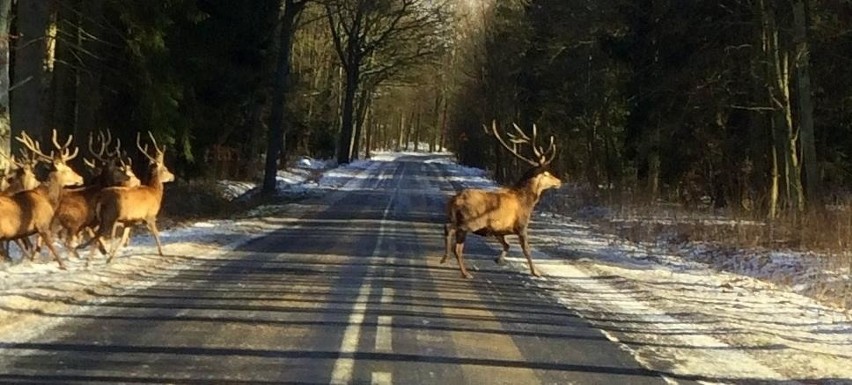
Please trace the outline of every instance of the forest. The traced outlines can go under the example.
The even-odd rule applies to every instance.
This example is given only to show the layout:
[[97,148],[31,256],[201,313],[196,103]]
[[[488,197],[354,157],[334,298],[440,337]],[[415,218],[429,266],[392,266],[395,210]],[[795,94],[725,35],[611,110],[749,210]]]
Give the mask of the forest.
[[122,1],[110,0],[0,0],[3,39],[0,49],[0,154],[14,154],[17,144],[11,139],[22,131],[43,139],[54,129],[83,141],[92,133],[106,129],[127,143],[148,130],[170,149],[168,162],[180,179],[221,178],[263,181],[264,191],[274,190],[275,169],[294,156],[304,155],[347,163],[378,150],[453,151],[461,163],[489,169],[498,180],[509,183],[524,170],[487,135],[482,126],[536,126],[542,135],[554,135],[559,151],[553,169],[607,201],[659,200],[737,210],[764,218],[794,216],[845,201],[852,182],[852,2],[793,0],[699,1],[617,0],[257,0],[250,2],[215,0]]

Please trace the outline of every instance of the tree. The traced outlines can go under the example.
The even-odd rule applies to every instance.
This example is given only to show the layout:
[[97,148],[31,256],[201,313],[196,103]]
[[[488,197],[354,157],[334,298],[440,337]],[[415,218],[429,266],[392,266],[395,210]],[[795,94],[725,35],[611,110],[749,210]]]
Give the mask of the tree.
[[[426,61],[441,49],[441,42],[438,35],[444,16],[445,3],[420,0],[326,0],[324,4],[334,46],[345,74],[345,86],[343,94],[341,124],[337,152],[338,164],[350,163],[355,150],[356,97],[364,79],[372,77],[371,88],[375,88],[394,71]],[[372,91],[368,89],[361,100],[367,102]],[[382,59],[367,60],[375,55]]]
[[14,77],[15,88],[11,93],[11,118],[13,129],[17,131],[26,131],[34,137],[38,138],[44,135],[46,110],[44,69],[48,40],[47,34],[50,12],[50,1],[19,1],[17,5],[17,17],[16,22],[18,34],[15,46]]
[[814,204],[820,201],[822,192],[820,177],[817,170],[818,163],[815,140],[811,78],[810,71],[810,58],[809,39],[807,31],[809,24],[807,17],[805,0],[797,0],[793,2],[794,33],[793,40],[794,46],[794,65],[796,69],[796,89],[798,97],[797,103],[799,114],[800,135],[802,159],[801,160],[805,175],[805,197],[809,203]]
[[5,170],[7,162],[6,156],[11,155],[11,121],[9,108],[10,106],[9,102],[10,80],[9,73],[10,23],[9,17],[11,8],[12,0],[0,0],[0,170]]
[[284,113],[286,98],[289,88],[290,67],[292,44],[292,38],[296,25],[297,18],[304,8],[308,0],[297,1],[293,0],[283,0],[283,12],[280,22],[279,28],[278,55],[275,76],[269,127],[269,135],[262,192],[266,194],[270,194],[276,191],[277,162],[284,147]]

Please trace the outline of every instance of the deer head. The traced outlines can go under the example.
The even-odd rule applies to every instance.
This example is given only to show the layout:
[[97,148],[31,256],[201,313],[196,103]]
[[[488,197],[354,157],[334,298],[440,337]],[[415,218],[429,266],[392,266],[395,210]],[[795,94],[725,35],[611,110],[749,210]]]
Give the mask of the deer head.
[[[536,195],[540,195],[542,191],[552,188],[557,188],[561,186],[562,181],[547,170],[549,165],[555,159],[557,149],[555,144],[554,137],[550,136],[548,144],[546,148],[541,146],[537,143],[538,137],[537,125],[533,124],[531,134],[525,133],[518,125],[513,123],[514,132],[506,133],[510,140],[505,140],[501,135],[497,127],[496,121],[493,121],[490,132],[485,126],[486,133],[496,138],[501,145],[518,159],[532,166],[525,174],[518,183],[517,187],[528,185],[536,192]],[[533,153],[532,157],[522,155],[518,145],[528,145]]]
[[44,154],[41,149],[39,143],[35,141],[24,132],[21,132],[20,136],[15,138],[26,147],[33,158],[44,162],[50,165],[51,174],[59,184],[61,186],[68,186],[79,185],[83,183],[83,178],[66,164],[78,156],[79,148],[75,148],[73,152],[69,149],[74,135],[70,135],[64,144],[59,144],[57,131],[54,129],[52,133],[52,141],[55,147],[55,151],[51,151],[50,155]]
[[7,166],[0,183],[0,192],[5,192],[9,194],[33,189],[39,186],[39,182],[34,171],[36,160],[27,157],[22,150],[22,154],[20,162],[14,155],[7,157]]
[[126,156],[121,150],[121,140],[117,138],[115,146],[111,151],[112,137],[109,131],[103,132],[103,131],[98,132],[97,149],[94,148],[93,141],[93,137],[90,133],[89,142],[89,150],[91,155],[97,161],[85,160],[87,166],[91,168],[96,176],[94,183],[104,186],[121,186],[132,187],[139,186],[141,183],[133,172],[130,163],[123,161]]
[[165,166],[164,159],[164,154],[166,150],[165,144],[162,149],[158,146],[154,137],[150,131],[148,133],[154,148],[155,152],[153,156],[149,153],[147,144],[143,147],[141,144],[140,136],[137,132],[137,148],[150,160],[150,177],[154,178],[161,183],[165,183],[174,181],[175,177],[173,173]]

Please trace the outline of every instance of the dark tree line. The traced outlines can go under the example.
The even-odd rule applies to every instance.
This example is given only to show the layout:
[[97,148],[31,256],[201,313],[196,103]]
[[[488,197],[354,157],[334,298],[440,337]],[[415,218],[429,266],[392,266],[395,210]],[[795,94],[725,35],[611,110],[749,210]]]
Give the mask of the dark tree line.
[[129,144],[138,132],[152,131],[159,140],[178,150],[169,162],[182,178],[206,176],[264,179],[264,190],[275,190],[274,172],[289,157],[298,154],[337,158],[343,164],[365,152],[365,139],[382,128],[370,111],[384,109],[376,103],[393,93],[407,93],[418,71],[433,68],[445,46],[441,40],[448,7],[441,1],[401,0],[372,1],[352,0],[265,0],[246,2],[223,0],[172,0],[155,2],[106,0],[0,0],[1,29],[5,32],[0,56],[9,55],[0,71],[0,153],[10,154],[13,136],[24,130],[38,139],[55,128],[84,140],[91,131],[108,130]]
[[466,33],[466,49],[456,76],[458,87],[451,110],[454,144],[463,162],[496,167],[499,176],[513,169],[501,163],[501,156],[488,141],[482,141],[481,123],[496,119],[505,125],[513,121],[548,129],[561,140],[560,167],[577,181],[585,182],[603,194],[628,194],[654,199],[662,197],[690,202],[709,196],[716,207],[729,206],[766,213],[772,217],[816,207],[850,187],[850,141],[852,137],[852,77],[847,65],[852,61],[852,5],[845,2],[818,2],[798,0],[715,1],[711,2],[530,0],[526,1],[498,1],[464,10],[481,21]]
[[248,3],[224,0],[119,1],[115,0],[0,1],[2,39],[0,75],[0,152],[9,153],[10,137],[23,130],[38,138],[53,128],[80,138],[95,130],[108,129],[127,142],[147,130],[177,150],[170,162],[181,177],[212,176],[261,180],[264,168],[267,190],[274,188],[274,171],[289,157],[303,154],[348,162],[376,150],[435,150],[450,146],[463,162],[492,169],[501,178],[510,179],[519,167],[483,133],[482,124],[537,124],[543,135],[556,135],[561,152],[554,166],[610,198],[630,196],[693,202],[709,197],[715,206],[736,207],[773,216],[801,212],[842,195],[852,183],[849,157],[852,146],[852,56],[852,6],[847,2],[817,2],[802,0],[764,0],[699,2],[550,0],[464,1],[390,0],[262,0]]

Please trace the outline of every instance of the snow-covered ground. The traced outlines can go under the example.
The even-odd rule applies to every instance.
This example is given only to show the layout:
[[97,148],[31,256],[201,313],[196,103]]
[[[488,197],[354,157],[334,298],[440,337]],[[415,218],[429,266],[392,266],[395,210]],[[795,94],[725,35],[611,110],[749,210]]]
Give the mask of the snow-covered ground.
[[[730,255],[736,262],[721,270],[717,261],[710,261],[690,249],[671,250],[664,245],[639,244],[597,231],[589,224],[554,213],[539,212],[531,229],[536,264],[546,277],[529,281],[543,288],[542,295],[551,295],[603,330],[607,337],[619,343],[649,368],[673,373],[673,380],[690,379],[708,383],[745,383],[795,380],[805,383],[852,383],[852,324],[848,313],[796,292],[798,286],[774,284],[760,279],[780,274],[792,263],[815,269],[804,255],[778,253],[763,262],[750,261],[748,249]],[[161,231],[168,257],[159,257],[148,235],[135,236],[132,246],[107,267],[102,257],[95,257],[87,269],[83,260],[70,260],[68,271],[58,270],[53,262],[6,264],[0,267],[0,335],[20,339],[51,325],[29,323],[31,312],[54,313],[72,301],[92,300],[100,294],[121,290],[146,287],[207,259],[213,259],[254,237],[281,227],[290,213],[294,215],[308,208],[295,204],[259,207],[240,219],[207,221]],[[319,194],[338,189],[345,181],[358,177],[374,163],[360,160],[345,167],[329,168],[308,161],[278,176],[282,194]],[[454,165],[448,158],[431,161],[447,164],[450,179],[465,186],[488,188],[495,186],[483,171]],[[526,263],[515,244],[508,258],[516,270],[527,272]],[[247,193],[254,186],[229,184],[234,197]],[[407,154],[384,153],[375,155],[374,160],[388,161]],[[474,258],[467,262],[474,266],[494,262]],[[849,275],[841,272],[833,276],[850,284]]]

